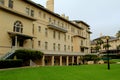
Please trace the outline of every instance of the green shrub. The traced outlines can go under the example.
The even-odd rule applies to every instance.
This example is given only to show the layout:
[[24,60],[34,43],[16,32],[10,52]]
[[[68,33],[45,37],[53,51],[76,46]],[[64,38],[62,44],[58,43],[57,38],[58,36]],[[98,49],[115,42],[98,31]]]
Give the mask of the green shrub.
[[19,59],[20,60],[15,60],[9,59],[7,60],[0,60],[0,69],[4,68],[8,68],[21,67],[23,62],[23,61]]
[[84,55],[83,58],[84,61],[93,61],[95,62],[101,59],[96,55]]
[[34,60],[41,59],[43,54],[43,52],[34,50],[20,49],[21,50],[16,50],[14,55],[15,57],[16,55],[17,59],[27,60],[31,60],[29,59]]

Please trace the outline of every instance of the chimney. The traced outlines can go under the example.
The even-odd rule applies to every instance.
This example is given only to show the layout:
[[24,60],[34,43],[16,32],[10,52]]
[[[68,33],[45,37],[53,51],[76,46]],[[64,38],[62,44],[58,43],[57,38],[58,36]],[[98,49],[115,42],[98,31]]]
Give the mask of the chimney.
[[60,15],[64,18],[65,18],[65,14]]
[[46,7],[47,9],[53,12],[54,12],[54,0],[47,0]]
[[66,16],[66,19],[69,20],[69,16]]

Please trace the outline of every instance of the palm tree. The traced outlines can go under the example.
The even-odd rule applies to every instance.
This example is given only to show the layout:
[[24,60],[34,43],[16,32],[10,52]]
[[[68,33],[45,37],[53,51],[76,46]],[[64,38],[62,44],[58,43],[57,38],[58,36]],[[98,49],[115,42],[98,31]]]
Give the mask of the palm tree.
[[103,48],[105,48],[105,50],[109,48],[110,47],[112,46],[109,44],[105,44],[104,43]]
[[103,48],[102,47],[101,45],[105,42],[100,38],[96,40],[95,39],[96,45],[96,47],[95,48],[98,53],[99,49]]
[[111,48],[111,45],[107,42],[109,42],[110,36],[105,36],[106,42],[103,46],[104,49],[105,47],[105,50],[109,49],[110,46]]
[[119,38],[120,38],[120,30],[116,33],[116,37]]
[[98,45],[97,44],[95,48],[96,52],[100,52],[98,51],[102,48]]
[[117,48],[117,50],[120,50],[120,45],[118,45]]

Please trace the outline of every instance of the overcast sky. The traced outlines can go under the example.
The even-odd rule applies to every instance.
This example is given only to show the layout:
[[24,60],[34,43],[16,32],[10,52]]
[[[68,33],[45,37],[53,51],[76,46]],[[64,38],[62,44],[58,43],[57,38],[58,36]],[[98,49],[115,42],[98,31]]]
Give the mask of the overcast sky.
[[[67,16],[69,16],[69,19],[72,20],[82,20],[88,24],[90,25],[92,33],[91,35],[91,39],[94,39],[100,36],[100,33],[102,33],[102,35],[106,35],[115,36],[115,35],[118,31],[119,29],[120,31],[120,0],[54,0],[55,2],[55,8],[54,12],[59,14],[63,14],[63,13]],[[44,6],[46,6],[46,1],[48,0],[31,0],[33,1],[40,4]]]

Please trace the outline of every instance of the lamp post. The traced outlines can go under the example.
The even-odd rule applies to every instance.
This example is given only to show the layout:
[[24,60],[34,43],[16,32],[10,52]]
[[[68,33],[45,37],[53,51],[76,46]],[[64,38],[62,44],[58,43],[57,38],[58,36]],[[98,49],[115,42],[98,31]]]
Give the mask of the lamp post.
[[108,70],[110,70],[110,66],[109,57],[109,50],[108,52],[109,48],[109,36],[106,36],[107,44],[106,48],[107,46],[106,51],[107,49],[107,66]]

